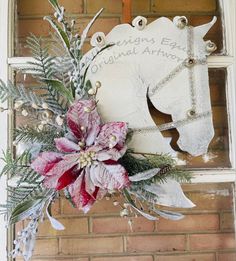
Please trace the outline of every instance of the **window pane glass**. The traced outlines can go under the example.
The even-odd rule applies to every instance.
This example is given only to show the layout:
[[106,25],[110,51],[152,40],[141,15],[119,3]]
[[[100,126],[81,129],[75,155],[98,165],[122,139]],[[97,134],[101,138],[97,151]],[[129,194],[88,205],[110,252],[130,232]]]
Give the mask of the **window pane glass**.
[[[206,23],[210,21],[214,15],[217,16],[218,20],[205,37],[206,40],[210,39],[216,43],[218,48],[214,54],[225,53],[223,45],[223,38],[222,19],[220,6],[217,0],[203,0],[199,1],[191,0],[185,1],[187,0],[152,0],[154,1],[132,0],[132,6],[133,16],[141,15],[146,16],[149,20],[149,22],[161,16],[166,16],[171,19],[177,15],[186,15],[190,24],[194,26]],[[25,46],[26,44],[26,38],[30,32],[45,38],[50,42],[50,25],[42,19],[46,15],[52,14],[52,9],[47,0],[35,1],[37,0],[17,0],[17,9],[16,26],[17,30],[15,50],[15,56],[28,56],[29,52]],[[74,18],[78,23],[78,31],[80,31],[91,18],[101,7],[105,8],[103,15],[96,22],[89,36],[94,32],[99,30],[107,33],[116,25],[120,23],[122,15],[122,0],[115,0],[103,1],[103,6],[101,6],[101,1],[87,0],[85,5],[82,0],[61,0],[60,3],[65,6],[68,16]],[[86,49],[90,48],[89,43]]]
[[216,43],[217,49],[213,54],[224,54],[225,52],[224,48],[223,29],[222,23],[223,19],[220,5],[219,1],[215,0],[203,0],[199,1],[191,0],[185,1],[187,0],[153,0],[150,8],[143,13],[141,8],[138,8],[138,3],[136,3],[136,7],[137,8],[133,7],[133,16],[142,15],[148,17],[150,21],[154,20],[159,17],[164,16],[168,17],[173,20],[173,17],[183,15],[187,17],[190,25],[195,26],[207,23],[212,20],[213,16],[217,16],[217,22],[206,35],[204,38],[206,40],[211,40]]

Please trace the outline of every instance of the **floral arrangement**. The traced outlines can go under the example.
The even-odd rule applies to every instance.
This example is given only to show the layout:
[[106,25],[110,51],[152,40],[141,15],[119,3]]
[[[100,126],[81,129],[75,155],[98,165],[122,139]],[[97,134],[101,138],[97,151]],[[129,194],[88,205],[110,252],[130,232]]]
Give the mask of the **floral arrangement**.
[[[15,86],[9,81],[7,85],[0,80],[0,98],[2,102],[10,98],[14,103],[15,112],[30,118],[31,125],[17,127],[14,134],[15,138],[16,153],[9,151],[5,152],[3,159],[7,163],[0,174],[9,176],[8,187],[9,196],[7,203],[1,206],[1,213],[7,215],[9,226],[22,220],[29,219],[28,225],[18,233],[14,243],[14,248],[10,255],[14,257],[22,255],[25,261],[30,260],[32,256],[38,227],[46,214],[54,228],[60,230],[65,229],[63,225],[50,215],[50,206],[55,200],[64,195],[71,202],[72,206],[87,213],[95,202],[105,197],[110,197],[115,193],[122,193],[125,204],[115,201],[114,205],[119,206],[121,217],[128,217],[128,222],[132,225],[132,217],[138,214],[155,221],[158,216],[174,220],[183,218],[182,214],[161,208],[160,206],[190,208],[194,205],[183,193],[179,182],[190,182],[191,176],[189,172],[179,169],[175,165],[175,161],[168,155],[158,155],[152,156],[134,154],[129,146],[129,141],[132,136],[132,129],[124,122],[103,122],[102,117],[98,112],[98,102],[95,97],[101,86],[101,82],[96,82],[96,86],[92,87],[90,81],[86,79],[86,74],[89,64],[82,63],[82,48],[90,28],[102,10],[99,11],[85,29],[81,36],[75,32],[73,19],[69,24],[64,14],[64,8],[58,4],[57,0],[49,0],[55,11],[55,19],[48,17],[44,17],[56,31],[54,39],[62,44],[55,45],[49,53],[49,48],[44,46],[42,39],[31,35],[27,42],[34,58],[34,62],[29,62],[28,67],[22,70],[24,74],[29,73],[39,81],[40,87],[32,89],[26,89],[23,85]],[[92,44],[99,47],[93,58],[107,48],[112,48],[111,44],[104,44],[101,34],[95,34],[91,40]]]

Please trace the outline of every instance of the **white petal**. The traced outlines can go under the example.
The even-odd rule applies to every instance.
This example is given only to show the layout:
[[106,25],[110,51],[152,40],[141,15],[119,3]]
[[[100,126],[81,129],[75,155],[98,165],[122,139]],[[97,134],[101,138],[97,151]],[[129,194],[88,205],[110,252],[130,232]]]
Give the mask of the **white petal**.
[[95,185],[93,181],[91,180],[90,175],[90,169],[91,171],[90,167],[87,167],[85,170],[85,188],[86,192],[90,194],[91,196],[94,193],[95,189]]
[[103,163],[99,163],[96,165],[92,165],[90,171],[90,177],[94,185],[106,190],[118,190],[128,185],[129,181],[128,176],[125,169],[119,164],[112,165],[108,165]]

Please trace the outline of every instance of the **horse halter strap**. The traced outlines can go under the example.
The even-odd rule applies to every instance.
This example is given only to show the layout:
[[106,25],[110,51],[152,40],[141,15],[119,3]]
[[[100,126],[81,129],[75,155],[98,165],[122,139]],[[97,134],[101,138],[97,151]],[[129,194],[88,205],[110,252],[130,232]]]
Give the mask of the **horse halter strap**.
[[190,89],[191,107],[186,113],[186,118],[180,120],[167,123],[151,127],[137,128],[133,128],[133,132],[144,132],[142,131],[149,132],[157,130],[162,131],[172,129],[185,125],[193,121],[201,119],[206,117],[210,117],[213,113],[211,111],[207,111],[202,113],[197,113],[196,108],[196,89],[194,75],[194,66],[198,64],[199,65],[204,65],[207,63],[206,58],[200,59],[194,57],[194,50],[193,45],[194,41],[193,34],[193,27],[188,25],[187,30],[187,51],[188,57],[180,64],[176,67],[165,77],[152,89],[148,92],[148,96],[151,97],[162,88],[178,74],[187,68],[188,70],[189,85]]

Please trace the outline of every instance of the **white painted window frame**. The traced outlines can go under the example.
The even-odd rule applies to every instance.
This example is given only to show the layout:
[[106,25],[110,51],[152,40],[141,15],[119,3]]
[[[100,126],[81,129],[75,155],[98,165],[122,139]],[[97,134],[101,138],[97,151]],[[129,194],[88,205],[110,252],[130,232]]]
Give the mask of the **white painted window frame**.
[[[224,182],[235,181],[236,159],[236,114],[235,110],[236,106],[236,83],[235,79],[236,75],[235,48],[236,36],[235,27],[236,5],[235,0],[220,0],[224,18],[225,32],[225,39],[226,45],[227,55],[217,55],[209,57],[208,62],[209,68],[227,68],[227,81],[226,85],[227,103],[228,116],[229,132],[229,142],[230,144],[229,155],[232,166],[232,168],[226,169],[219,168],[215,169],[203,169],[194,171],[194,177],[193,181],[198,183],[203,182]],[[13,68],[18,68],[26,67],[26,62],[33,58],[27,57],[13,57],[8,59],[8,64]]]
[[[9,27],[10,29],[11,24],[9,21],[9,17],[11,14],[9,5],[10,1],[9,0],[0,1],[0,37],[1,41],[0,46],[0,79],[6,82],[9,77],[9,73],[8,58],[10,54],[10,48],[11,50]],[[0,157],[2,157],[2,150],[6,151],[8,147],[8,143],[9,139],[8,140],[9,126],[9,116],[7,111],[2,112],[4,113],[0,113]],[[0,217],[0,261],[7,261],[7,244],[9,235],[6,229],[6,222],[2,214]],[[7,198],[6,185],[7,181],[7,177],[3,176],[0,180],[0,203],[5,203]],[[3,103],[0,102],[0,107],[7,108],[8,104],[7,102]],[[3,161],[0,161],[0,170],[2,169],[4,164]]]

